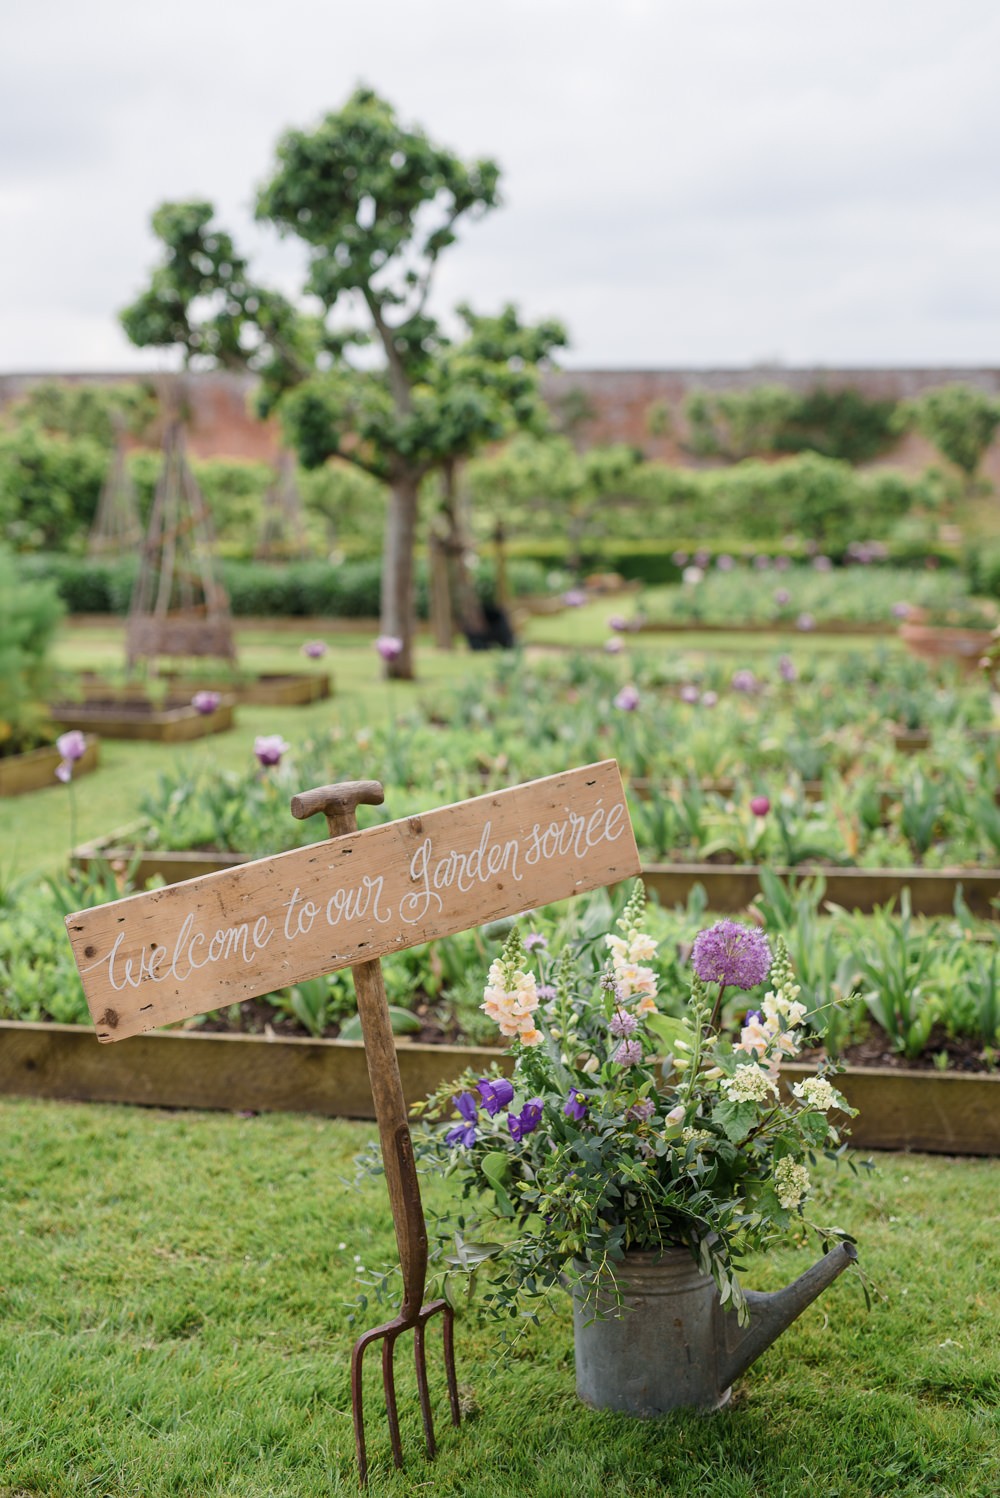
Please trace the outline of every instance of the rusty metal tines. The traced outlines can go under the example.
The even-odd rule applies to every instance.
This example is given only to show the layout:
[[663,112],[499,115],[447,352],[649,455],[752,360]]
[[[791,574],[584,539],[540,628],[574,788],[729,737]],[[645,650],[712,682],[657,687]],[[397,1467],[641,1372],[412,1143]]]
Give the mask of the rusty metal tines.
[[[412,1145],[380,962],[376,960],[356,964],[352,968],[403,1282],[403,1300],[398,1317],[361,1335],[353,1348],[351,1366],[352,1406],[359,1473],[362,1486],[367,1483],[367,1452],[364,1429],[362,1374],[363,1353],[372,1342],[383,1339],[382,1372],[393,1459],[397,1467],[403,1466],[393,1359],[396,1339],[404,1331],[413,1329],[416,1379],[428,1456],[433,1458],[436,1449],[426,1368],[425,1329],[429,1317],[442,1312],[444,1359],[452,1423],[460,1424],[453,1336],[453,1309],[442,1299],[423,1305],[427,1263],[427,1236]],[[357,832],[356,809],[359,804],[382,804],[384,789],[377,781],[359,781],[318,788],[295,796],[290,804],[293,815],[301,820],[323,811],[332,838]]]

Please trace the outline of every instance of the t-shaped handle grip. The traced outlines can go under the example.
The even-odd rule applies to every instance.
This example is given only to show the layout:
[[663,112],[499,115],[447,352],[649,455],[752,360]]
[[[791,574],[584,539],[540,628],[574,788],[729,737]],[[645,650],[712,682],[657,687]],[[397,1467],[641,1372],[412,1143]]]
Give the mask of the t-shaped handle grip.
[[325,815],[330,836],[339,836],[357,831],[356,809],[358,805],[381,805],[384,801],[384,787],[380,782],[372,780],[359,780],[324,786],[302,792],[291,798],[290,809],[295,819],[304,820],[320,812]]

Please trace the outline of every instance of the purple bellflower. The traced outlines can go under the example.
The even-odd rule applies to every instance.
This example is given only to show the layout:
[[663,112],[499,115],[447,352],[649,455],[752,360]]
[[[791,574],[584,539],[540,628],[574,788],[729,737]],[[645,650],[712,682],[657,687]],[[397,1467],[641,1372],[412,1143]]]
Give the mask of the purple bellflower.
[[508,1108],[514,1096],[514,1088],[510,1081],[505,1078],[491,1079],[485,1077],[476,1083],[482,1106],[492,1118],[502,1108]]

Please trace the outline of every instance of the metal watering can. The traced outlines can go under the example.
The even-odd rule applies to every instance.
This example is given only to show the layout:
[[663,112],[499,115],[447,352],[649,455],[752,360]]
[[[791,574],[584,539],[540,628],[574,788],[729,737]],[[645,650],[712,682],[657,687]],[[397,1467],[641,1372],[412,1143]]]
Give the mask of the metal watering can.
[[740,1327],[735,1311],[723,1309],[713,1279],[701,1273],[686,1247],[658,1253],[632,1253],[614,1270],[621,1304],[610,1291],[573,1289],[577,1395],[585,1404],[650,1419],[678,1407],[718,1409],[729,1401],[732,1385],[821,1292],[858,1257],[854,1244],[843,1241],[787,1287],[774,1293],[745,1292],[750,1323]]

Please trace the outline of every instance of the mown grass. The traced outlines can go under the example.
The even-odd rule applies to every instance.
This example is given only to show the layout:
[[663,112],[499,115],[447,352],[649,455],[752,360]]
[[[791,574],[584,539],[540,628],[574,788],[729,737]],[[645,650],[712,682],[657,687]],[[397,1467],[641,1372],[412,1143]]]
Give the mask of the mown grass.
[[[347,1372],[353,1336],[388,1313],[373,1305],[352,1329],[347,1312],[358,1291],[356,1254],[368,1270],[393,1257],[391,1226],[381,1181],[354,1185],[353,1155],[375,1132],[367,1125],[280,1115],[245,1117],[3,1100],[0,1104],[0,1496],[11,1498],[321,1498],[357,1492]],[[430,1367],[441,1449],[435,1464],[424,1462],[408,1347],[397,1357],[406,1467],[393,1471],[382,1409],[377,1355],[365,1375],[373,1495],[433,1494],[467,1498],[663,1495],[673,1498],[875,1498],[986,1498],[1000,1490],[1000,1309],[996,1297],[997,1165],[990,1161],[886,1155],[872,1175],[822,1169],[813,1215],[856,1232],[863,1266],[883,1296],[868,1313],[856,1277],[846,1274],[740,1379],[730,1408],[712,1416],[680,1412],[653,1424],[590,1411],[575,1401],[569,1309],[559,1298],[541,1325],[507,1348],[467,1316],[457,1326],[459,1376],[467,1418],[459,1432],[446,1423],[437,1333],[433,1334]],[[793,1247],[755,1263],[746,1280],[773,1289],[811,1263],[812,1247]],[[447,1184],[432,1182],[424,1201],[440,1205]]]

